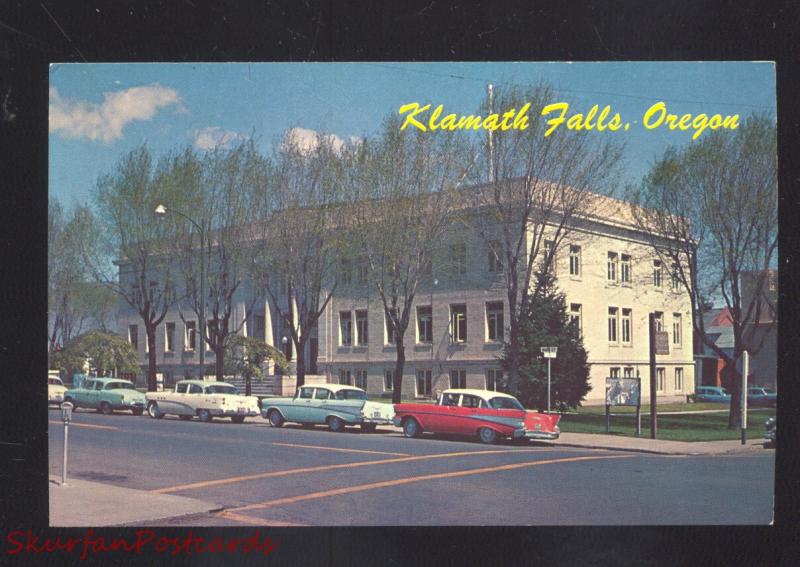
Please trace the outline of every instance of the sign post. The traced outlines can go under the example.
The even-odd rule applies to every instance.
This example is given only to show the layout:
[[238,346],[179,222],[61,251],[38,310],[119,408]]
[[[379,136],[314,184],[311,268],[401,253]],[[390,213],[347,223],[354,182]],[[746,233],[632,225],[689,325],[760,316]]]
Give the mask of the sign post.
[[749,361],[749,353],[746,351],[743,352],[742,366],[741,396],[741,444],[746,445],[747,435],[746,429],[747,427],[747,391],[748,383]]
[[71,420],[72,411],[74,406],[71,402],[67,401],[61,404],[62,415],[62,419],[64,426],[63,458],[62,469],[62,486],[67,486],[67,474],[68,452],[68,427]]
[[[614,377],[610,377],[606,379],[606,397],[605,401],[606,415],[606,433],[610,433],[610,408],[613,406],[636,406],[638,416],[641,402],[640,388],[641,382],[639,378],[634,378],[628,377],[624,378]],[[637,435],[639,429],[637,425]]]
[[557,347],[541,347],[541,351],[543,356],[547,359],[548,365],[548,377],[547,400],[547,414],[551,413],[551,359],[556,358],[557,352]]

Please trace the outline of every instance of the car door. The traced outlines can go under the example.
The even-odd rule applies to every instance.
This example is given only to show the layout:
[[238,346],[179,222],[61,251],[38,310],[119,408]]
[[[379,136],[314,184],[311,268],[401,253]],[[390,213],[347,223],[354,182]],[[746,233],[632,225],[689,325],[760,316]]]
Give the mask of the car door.
[[333,393],[328,389],[319,387],[315,389],[314,397],[311,403],[313,423],[325,423],[329,406],[332,402],[328,401],[333,399]]
[[314,387],[304,387],[300,387],[298,394],[286,408],[284,411],[284,416],[287,421],[304,422],[309,419],[312,413],[312,405],[314,391]]
[[104,386],[103,382],[96,380],[94,380],[92,386],[94,386],[90,389],[87,388],[85,396],[85,401],[81,405],[85,407],[91,408],[95,408],[99,407],[99,403],[100,393]]
[[479,397],[466,394],[462,394],[459,405],[451,409],[452,415],[452,426],[455,433],[471,435],[481,426],[479,408],[481,399]]
[[459,402],[460,394],[449,393],[445,393],[441,395],[440,404],[435,406],[436,410],[435,414],[431,416],[430,424],[426,425],[426,429],[431,431],[445,433],[457,433],[461,429],[459,425],[460,417],[457,412]]
[[210,404],[206,402],[206,398],[209,398],[203,392],[203,388],[197,384],[190,383],[187,388],[186,401],[186,407],[181,413],[188,413],[190,407],[191,409],[191,413],[195,413],[199,409],[210,409]]

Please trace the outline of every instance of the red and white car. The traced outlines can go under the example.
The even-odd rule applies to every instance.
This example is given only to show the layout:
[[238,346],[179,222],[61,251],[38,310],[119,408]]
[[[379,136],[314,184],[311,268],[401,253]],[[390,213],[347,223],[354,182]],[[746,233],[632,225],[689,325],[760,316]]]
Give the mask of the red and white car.
[[450,389],[444,391],[439,397],[436,404],[410,403],[395,404],[394,426],[402,427],[405,437],[418,437],[423,431],[471,436],[478,436],[481,441],[488,444],[494,443],[500,438],[553,440],[558,438],[560,431],[557,425],[560,419],[559,414],[544,414],[534,411],[526,410],[516,398],[507,394],[488,390],[466,389]]

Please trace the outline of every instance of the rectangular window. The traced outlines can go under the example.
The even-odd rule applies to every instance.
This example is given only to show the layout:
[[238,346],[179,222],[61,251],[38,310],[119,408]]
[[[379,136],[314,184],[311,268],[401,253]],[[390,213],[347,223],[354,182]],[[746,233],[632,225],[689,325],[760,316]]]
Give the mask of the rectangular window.
[[[206,322],[205,331],[206,339],[210,339],[210,337],[216,335],[216,322],[214,319],[210,319]],[[210,345],[206,344],[206,350],[210,350]]]
[[169,322],[165,324],[165,352],[174,352],[175,327],[175,322]]
[[384,312],[385,317],[385,321],[386,343],[384,344],[391,345],[396,345],[395,329],[392,320],[391,316],[394,316],[396,319],[396,311],[391,311],[391,315]]
[[418,370],[416,380],[416,396],[430,396],[432,389],[432,370]]
[[352,261],[349,259],[342,259],[340,265],[340,283],[343,285],[350,285],[352,280]]
[[418,336],[417,343],[428,344],[432,343],[432,308],[429,306],[419,306],[417,309],[417,322]]
[[681,392],[683,391],[683,368],[675,368],[674,373],[674,386],[676,391]]
[[656,332],[662,332],[664,329],[663,312],[654,312],[655,328]]
[[498,240],[490,243],[488,250],[488,271],[491,273],[497,273],[502,272],[503,268],[501,257],[502,249],[502,245]]
[[632,314],[632,310],[623,308],[622,310],[621,327],[622,342],[627,344],[631,344]]
[[582,329],[582,308],[581,304],[571,303],[569,315],[571,324],[574,324],[580,332]]
[[393,391],[394,371],[393,369],[386,369],[384,372],[384,391]]
[[467,264],[466,251],[466,247],[465,243],[461,242],[459,243],[451,244],[451,256],[453,268],[453,275],[462,275],[466,274]]
[[673,344],[679,347],[682,343],[682,317],[680,313],[673,313],[673,322],[672,326]]
[[633,378],[634,376],[634,368],[632,367],[625,367],[623,370],[623,377],[626,378]]
[[350,370],[340,369],[339,372],[339,384],[344,385],[352,385],[352,375]]
[[503,302],[491,302],[486,304],[487,339],[490,342],[502,342],[504,338],[504,317]]
[[191,351],[195,350],[196,346],[196,321],[185,321],[185,350]]
[[607,280],[611,282],[617,282],[617,274],[618,254],[614,252],[608,252],[607,257]]
[[544,243],[544,254],[542,258],[542,267],[547,267],[547,271],[555,275],[556,271],[556,258],[555,253],[553,249],[554,245],[553,241],[545,240]]
[[610,377],[613,378],[619,378],[620,376],[620,368],[618,367],[614,367],[610,368]]
[[450,370],[450,388],[459,388],[463,389],[466,388],[466,370]]
[[653,285],[658,288],[662,288],[662,264],[660,260],[653,260]]
[[621,254],[620,275],[620,280],[622,283],[629,284],[631,283],[631,256],[626,254]]
[[134,350],[138,351],[138,325],[129,325],[128,332],[128,337],[129,343],[133,346]]
[[464,343],[467,339],[467,330],[466,305],[462,304],[450,306],[450,331],[451,343]]
[[618,323],[618,308],[614,307],[608,307],[608,341],[611,342],[616,343],[618,339],[617,335]]
[[253,315],[251,320],[248,321],[248,335],[255,338],[264,339],[266,330],[265,319],[265,315]]
[[357,271],[358,283],[359,285],[363,285],[368,282],[369,270],[369,262],[365,259],[361,259],[358,263],[358,273]]
[[358,310],[356,313],[356,345],[363,346],[368,344],[368,312],[365,310]]
[[362,389],[366,391],[367,387],[367,370],[357,370],[355,373],[355,386]]
[[581,273],[581,247],[576,245],[570,245],[570,275],[576,277],[580,277]]
[[486,390],[497,391],[499,386],[502,382],[502,370],[498,369],[486,369]]
[[663,392],[665,389],[665,368],[656,368],[656,392]]
[[352,346],[352,313],[348,311],[339,313],[340,325],[340,346]]
[[674,293],[680,291],[681,285],[679,266],[678,264],[672,264],[671,273],[671,289]]

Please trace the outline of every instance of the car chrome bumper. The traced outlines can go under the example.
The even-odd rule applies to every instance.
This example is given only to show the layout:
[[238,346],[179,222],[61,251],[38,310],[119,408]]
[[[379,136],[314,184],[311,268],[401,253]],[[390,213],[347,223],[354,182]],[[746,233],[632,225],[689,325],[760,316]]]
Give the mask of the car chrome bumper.
[[365,417],[362,419],[362,423],[374,424],[385,425],[389,425],[394,423],[394,419],[384,418]]
[[513,434],[513,438],[516,439],[524,438],[529,439],[552,440],[558,439],[560,432],[553,432],[529,430],[522,428],[520,429],[516,429]]
[[244,411],[239,411],[236,409],[225,409],[223,410],[209,410],[213,415],[226,416],[226,417],[233,416],[241,416],[248,417],[257,416],[261,414],[260,410],[248,409]]

